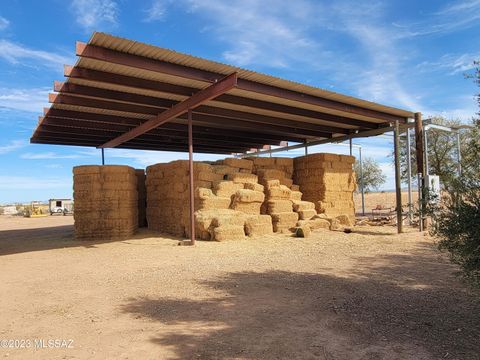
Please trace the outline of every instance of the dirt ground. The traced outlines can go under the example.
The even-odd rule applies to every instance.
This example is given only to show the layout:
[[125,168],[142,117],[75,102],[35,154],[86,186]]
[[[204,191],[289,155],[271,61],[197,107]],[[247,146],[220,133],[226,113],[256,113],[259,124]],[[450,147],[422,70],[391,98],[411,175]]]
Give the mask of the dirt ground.
[[[377,205],[381,205],[387,208],[390,207],[394,209],[396,205],[396,192],[370,192],[365,194],[365,212],[367,216],[371,215],[372,209],[377,207]],[[361,214],[362,208],[361,193],[354,193],[354,200],[356,212],[357,214]],[[402,203],[405,210],[408,203],[408,192],[404,191],[406,192],[402,192]],[[416,191],[412,191],[412,204],[416,205],[418,201],[418,194]]]
[[[480,359],[480,297],[456,277],[457,268],[435,249],[432,239],[412,230],[399,236],[393,227],[358,227],[353,234],[321,231],[306,239],[278,236],[235,242],[200,242],[194,247],[179,247],[175,240],[143,231],[131,240],[115,242],[77,242],[73,240],[72,217],[58,216],[38,219],[0,217],[0,275],[2,294],[0,298],[0,339],[24,340],[25,349],[0,347],[0,357],[11,359],[360,359]],[[68,340],[58,348],[49,348],[49,339]]]

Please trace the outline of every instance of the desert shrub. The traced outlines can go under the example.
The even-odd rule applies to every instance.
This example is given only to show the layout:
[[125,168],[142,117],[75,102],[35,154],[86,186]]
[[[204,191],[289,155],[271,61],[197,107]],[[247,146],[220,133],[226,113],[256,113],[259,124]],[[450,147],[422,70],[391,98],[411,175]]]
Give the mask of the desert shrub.
[[433,235],[439,238],[439,248],[449,253],[452,261],[460,265],[466,278],[472,281],[477,285],[480,285],[480,181],[476,180],[464,181],[458,182],[443,196],[441,205],[436,207],[432,213],[434,222],[431,231]]

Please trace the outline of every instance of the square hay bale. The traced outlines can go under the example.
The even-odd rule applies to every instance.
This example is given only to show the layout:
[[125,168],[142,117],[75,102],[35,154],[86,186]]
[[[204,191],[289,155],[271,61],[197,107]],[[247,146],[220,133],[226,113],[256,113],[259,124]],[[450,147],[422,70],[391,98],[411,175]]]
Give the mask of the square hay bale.
[[227,179],[232,181],[236,183],[258,183],[258,179],[257,175],[246,173],[236,173],[232,174],[227,174]]
[[234,194],[233,203],[263,203],[263,202],[265,198],[265,194],[262,192],[251,190],[246,189],[242,189],[240,190],[236,190],[238,191]]
[[218,181],[223,179],[223,174],[213,173],[215,172],[199,171],[195,176],[196,179],[200,181],[207,181],[211,182]]
[[262,179],[260,182],[264,187],[267,190],[271,188],[278,187],[281,185],[279,180],[277,179]]
[[230,225],[228,226],[223,226],[217,227],[213,229],[213,240],[217,241],[236,240],[241,240],[245,239],[244,226],[240,226]]
[[272,166],[275,164],[275,160],[274,158],[260,157],[250,157],[249,160],[252,160],[254,164],[255,167],[265,167]]
[[346,163],[350,164],[354,164],[355,162],[355,158],[354,156],[346,155],[339,155],[340,159],[340,161]]
[[271,214],[273,213],[292,212],[292,202],[289,200],[268,200],[267,203],[267,213]]
[[263,169],[257,169],[257,176],[258,174],[259,178],[276,179],[281,179],[286,177],[286,176],[285,172],[277,169],[270,169],[267,168]]
[[290,200],[299,201],[301,201],[303,193],[299,191],[294,191],[292,190],[290,194]]
[[298,220],[298,214],[294,212],[283,212],[285,213],[281,213],[271,214],[274,232],[283,232],[286,230],[290,230],[294,228],[295,227]]
[[233,209],[237,211],[240,211],[246,214],[252,214],[250,215],[260,214],[261,210],[262,203],[254,202],[249,203],[239,202],[233,202],[231,206],[231,209]]
[[244,159],[232,158],[227,158],[223,160],[223,164],[226,165],[242,169],[247,169],[251,171],[253,167],[253,161]]
[[289,200],[291,196],[291,190],[287,187],[285,185],[281,185],[278,187],[272,187],[268,189],[267,188],[266,194],[268,199],[271,200],[280,200],[284,199],[285,200]]
[[195,202],[195,210],[204,210],[225,209],[229,209],[231,203],[231,199],[227,197],[219,197],[214,195],[212,196],[207,198],[201,199],[200,200]]
[[239,172],[240,169],[236,167],[232,167],[227,165],[213,165],[213,172],[217,173],[218,174],[225,175],[233,173]]
[[244,186],[245,189],[261,192],[264,192],[264,186],[260,184],[256,183],[245,183]]
[[273,230],[272,219],[270,215],[250,215],[252,216],[247,216],[244,227],[245,232],[247,236],[253,237],[257,236],[273,234]]
[[279,157],[275,157],[274,160],[276,165],[289,167],[293,167],[293,163],[294,164],[293,158]]
[[206,199],[215,196],[212,191],[211,189],[203,188],[199,187],[195,189],[195,198],[200,199]]
[[213,217],[212,221],[210,226],[213,228],[232,225],[235,226],[244,226],[247,218],[246,214],[242,212],[233,210],[232,212],[224,213],[219,213]]
[[317,214],[316,210],[312,209],[308,209],[310,210],[304,210],[298,211],[299,219],[302,220],[308,220],[315,216]]
[[293,184],[293,180],[289,178],[281,178],[283,179],[279,179],[282,186],[283,185],[284,185],[288,187],[288,189],[289,187],[290,189]]
[[335,218],[340,224],[341,225],[349,227],[355,226],[354,225],[349,216],[345,214],[343,214],[335,217]]
[[303,201],[294,200],[293,202],[292,200],[293,207],[293,211],[298,212],[298,211],[309,210],[315,209],[315,205],[313,202]]
[[219,196],[226,197],[230,197],[235,194],[238,190],[240,190],[244,188],[244,184],[242,183],[236,183],[232,181],[224,180],[220,181],[218,181],[213,184],[213,188],[216,195]]

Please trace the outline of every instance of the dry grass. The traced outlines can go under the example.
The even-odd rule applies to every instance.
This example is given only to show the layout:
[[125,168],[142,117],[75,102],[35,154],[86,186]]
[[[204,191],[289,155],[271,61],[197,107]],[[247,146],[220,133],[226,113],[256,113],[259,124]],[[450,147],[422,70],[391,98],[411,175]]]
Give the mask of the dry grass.
[[92,359],[333,359],[478,359],[480,330],[478,294],[472,294],[454,275],[456,268],[435,250],[431,239],[413,230],[397,236],[393,227],[359,227],[351,234],[319,230],[304,240],[281,234],[228,242],[198,242],[196,247],[179,247],[176,240],[144,231],[129,240],[114,242],[74,242],[72,217],[54,217],[34,219],[0,217],[0,280],[5,291],[0,298],[1,317],[0,324],[1,338],[35,339],[64,338],[74,340],[74,349],[0,349],[10,359],[63,359],[67,358]]
[[[396,198],[396,192],[371,192],[365,194],[365,211],[367,215],[371,213],[372,209],[378,205],[382,205],[386,207],[390,207],[395,208]],[[359,214],[362,208],[361,195],[360,193],[354,193],[354,198],[356,213]],[[404,206],[408,204],[408,192],[402,192],[402,203]],[[418,200],[418,193],[414,190],[412,193],[412,198],[413,204],[416,204]]]

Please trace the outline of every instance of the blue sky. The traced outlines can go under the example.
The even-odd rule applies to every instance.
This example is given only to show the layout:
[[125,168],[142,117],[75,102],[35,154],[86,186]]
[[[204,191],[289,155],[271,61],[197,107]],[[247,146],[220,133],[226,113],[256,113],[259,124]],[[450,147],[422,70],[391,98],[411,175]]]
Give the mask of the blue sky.
[[[48,106],[47,95],[52,88],[54,80],[63,80],[63,64],[74,64],[74,41],[87,41],[93,31],[102,31],[207,58],[236,65],[338,92],[431,115],[441,115],[468,121],[477,111],[473,95],[479,90],[462,75],[472,69],[473,60],[480,59],[480,0],[434,1],[327,1],[299,0],[295,1],[255,0],[230,1],[210,0],[152,0],[142,1],[116,0],[31,1],[9,0],[0,4],[0,203],[48,199],[52,197],[71,197],[71,168],[79,164],[99,164],[101,154],[97,149],[29,144],[29,139],[44,106]],[[138,167],[179,158],[185,158],[185,154],[107,149],[106,154],[107,163],[126,164]],[[388,178],[385,189],[393,188],[393,171],[388,156],[392,146],[389,138],[382,137],[355,141],[363,146],[364,156],[372,156],[380,163]],[[347,152],[349,148],[338,146],[325,146],[316,151]],[[209,159],[215,156],[196,155],[196,159]]]

